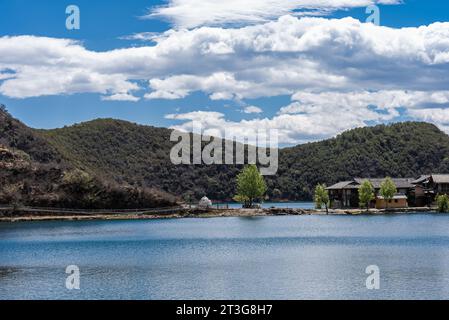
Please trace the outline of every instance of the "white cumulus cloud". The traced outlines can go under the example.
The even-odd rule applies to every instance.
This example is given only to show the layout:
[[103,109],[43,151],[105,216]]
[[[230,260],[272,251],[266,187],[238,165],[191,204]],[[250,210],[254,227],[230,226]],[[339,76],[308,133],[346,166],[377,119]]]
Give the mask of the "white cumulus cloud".
[[130,94],[124,93],[120,93],[122,94],[115,94],[108,96],[104,96],[103,95],[102,100],[107,101],[127,101],[136,102],[140,100],[139,98],[134,96]]
[[247,106],[243,108],[243,112],[247,114],[255,114],[262,113],[263,111],[262,109],[256,106]]
[[383,4],[388,5],[401,3],[401,0],[244,0],[228,0],[224,1],[210,0],[169,0],[167,5],[159,6],[153,8],[147,18],[164,18],[170,21],[179,28],[192,28],[200,26],[217,26],[233,24],[250,24],[266,22],[277,18],[284,15],[291,14],[299,16],[315,15],[325,15],[339,9],[345,9],[359,7],[365,7],[374,4]]
[[405,115],[413,119],[432,122],[436,124],[443,130],[449,133],[449,91],[432,92],[412,91],[384,91],[374,92],[363,91],[346,93],[326,92],[319,93],[299,92],[293,96],[294,101],[289,105],[281,108],[278,114],[271,118],[259,118],[250,120],[228,121],[223,113],[202,111],[168,115],[167,118],[182,121],[172,128],[190,132],[196,123],[200,123],[206,134],[230,131],[237,137],[246,137],[250,132],[254,132],[258,129],[268,130],[277,129],[279,133],[279,142],[283,144],[294,144],[329,138],[343,131],[396,119],[400,114],[400,109],[405,109]]
[[[150,99],[182,99],[197,91],[205,93],[213,100],[235,100],[247,105],[245,100],[283,95],[292,96],[292,104],[283,108],[273,118],[259,118],[246,121],[229,121],[221,114],[214,114],[208,124],[212,127],[228,126],[238,131],[238,126],[280,128],[285,143],[328,137],[343,130],[373,122],[393,120],[401,112],[414,119],[431,121],[443,128],[447,126],[449,75],[449,22],[414,28],[393,28],[364,23],[354,19],[300,18],[287,14],[274,21],[252,26],[228,28],[214,27],[203,27],[192,30],[171,30],[153,39],[155,45],[104,51],[89,50],[83,43],[66,39],[30,36],[0,36],[0,94],[12,98],[23,98],[80,93],[98,93],[104,100],[136,101],[141,98]],[[187,123],[200,114],[189,114],[189,118],[172,118]]]
[[449,86],[449,23],[436,23],[423,27],[397,29],[362,23],[354,19],[297,18],[292,16],[285,16],[276,21],[255,26],[229,29],[205,27],[193,30],[170,31],[157,38],[156,45],[97,52],[85,48],[83,44],[71,40],[30,36],[0,37],[0,70],[8,70],[0,78],[0,93],[6,96],[18,98],[89,92],[94,92],[105,96],[128,95],[140,89],[147,90],[143,95],[149,99],[181,99],[196,91],[207,93],[213,100],[256,98],[283,95],[291,95],[301,90],[316,91],[369,91],[390,90],[441,91]]

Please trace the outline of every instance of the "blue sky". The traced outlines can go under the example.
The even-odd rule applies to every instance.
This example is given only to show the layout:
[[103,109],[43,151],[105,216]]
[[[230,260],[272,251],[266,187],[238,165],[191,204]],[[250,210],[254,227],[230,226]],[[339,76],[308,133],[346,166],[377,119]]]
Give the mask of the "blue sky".
[[[203,21],[205,16],[214,17],[215,12],[198,11],[198,0],[184,0],[184,7],[178,8],[167,2],[135,0],[126,2],[117,0],[64,1],[44,0],[10,0],[0,2],[0,55],[0,102],[6,104],[10,112],[30,126],[38,128],[53,128],[97,118],[118,118],[149,125],[187,129],[191,121],[202,120],[206,128],[217,129],[267,126],[281,130],[281,143],[292,144],[322,139],[357,126],[408,120],[429,121],[448,131],[449,82],[444,80],[449,64],[448,24],[434,24],[449,21],[449,4],[444,1],[406,0],[394,5],[379,4],[382,26],[364,27],[344,18],[352,17],[364,23],[366,6],[347,8],[343,0],[341,6],[315,7],[327,13],[319,17],[307,14],[305,18],[296,13],[304,11],[299,0],[295,9],[282,8],[282,2],[277,8],[263,7],[270,12],[280,11],[278,15],[260,17],[252,11],[245,12],[245,19],[236,23],[233,18],[240,15],[238,1],[230,1],[231,8],[221,6],[216,12],[229,12],[213,22]],[[71,4],[78,5],[81,13],[81,30],[67,30],[65,8]],[[130,39],[133,34],[151,33],[162,35],[156,42]],[[296,44],[282,39],[285,28],[301,41]],[[142,18],[163,5],[172,11],[159,11],[152,18]],[[61,43],[62,38],[76,40],[73,44]],[[394,32],[404,27],[411,27],[410,32]],[[418,31],[421,26],[432,26],[427,32]],[[161,47],[156,53],[145,48]],[[99,73],[86,83],[84,78]],[[303,19],[313,19],[312,23],[304,23]],[[247,31],[247,25],[259,29]],[[131,51],[136,47],[143,48],[140,52]],[[314,0],[305,1],[309,8]],[[116,49],[130,49],[121,51],[115,55]]]

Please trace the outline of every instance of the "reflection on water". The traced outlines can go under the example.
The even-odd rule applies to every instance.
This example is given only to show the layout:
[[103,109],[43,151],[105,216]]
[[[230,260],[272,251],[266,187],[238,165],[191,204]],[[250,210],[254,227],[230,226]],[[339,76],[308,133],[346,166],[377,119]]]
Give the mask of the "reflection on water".
[[[449,299],[449,215],[398,215],[393,216],[305,216],[129,221],[36,222],[0,225],[0,299],[372,299],[376,298],[389,299]],[[81,272],[81,290],[68,291],[65,287],[66,275],[65,270],[68,265],[78,265]],[[381,289],[377,291],[367,290],[365,268],[370,265],[378,265],[381,273]]]

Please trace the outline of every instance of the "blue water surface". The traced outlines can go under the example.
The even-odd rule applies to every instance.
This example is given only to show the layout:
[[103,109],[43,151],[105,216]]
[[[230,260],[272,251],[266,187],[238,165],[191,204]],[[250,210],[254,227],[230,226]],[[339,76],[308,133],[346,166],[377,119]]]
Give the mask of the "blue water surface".
[[[388,216],[305,216],[128,221],[42,222],[0,223],[0,299],[411,299],[449,299],[449,215],[406,214]],[[65,285],[67,265],[77,265],[80,270],[80,290],[68,290]],[[367,290],[366,285],[366,267],[374,264],[380,268],[380,290]]]
[[[269,208],[273,207],[280,208],[301,209],[315,209],[315,204],[312,202],[265,202],[259,205],[263,208]],[[232,203],[228,203],[218,204],[219,206],[227,205],[229,208],[236,209],[242,208],[242,204],[233,202]]]

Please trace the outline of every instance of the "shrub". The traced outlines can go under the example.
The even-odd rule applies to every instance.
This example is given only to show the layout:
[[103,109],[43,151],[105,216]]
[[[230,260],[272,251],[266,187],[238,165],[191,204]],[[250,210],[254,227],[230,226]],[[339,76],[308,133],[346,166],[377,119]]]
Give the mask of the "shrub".
[[449,211],[449,196],[445,194],[443,195],[439,195],[437,196],[437,200],[438,212],[444,213],[448,213]]

